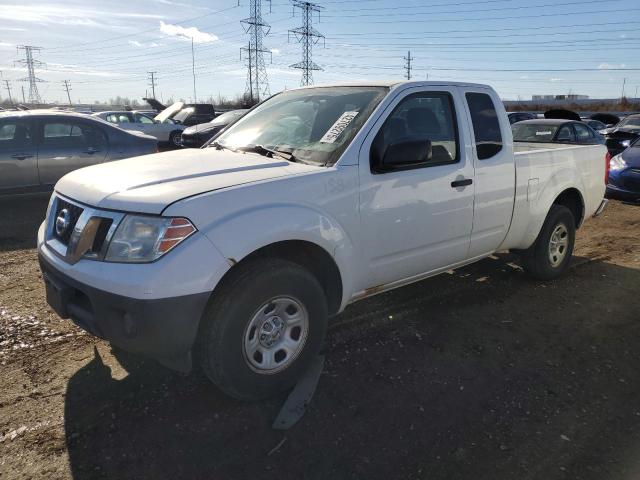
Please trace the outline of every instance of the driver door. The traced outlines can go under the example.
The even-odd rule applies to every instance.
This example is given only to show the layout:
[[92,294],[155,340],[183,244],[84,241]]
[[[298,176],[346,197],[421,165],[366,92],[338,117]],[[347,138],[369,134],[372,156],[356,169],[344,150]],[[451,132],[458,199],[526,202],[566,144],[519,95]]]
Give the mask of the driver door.
[[[391,113],[380,118],[367,137],[360,152],[359,164],[360,178],[360,208],[363,238],[368,255],[369,279],[365,287],[384,285],[437,270],[464,261],[467,257],[472,227],[474,192],[474,169],[470,152],[463,146],[470,145],[467,128],[458,128],[465,124],[464,108],[455,89],[437,86],[432,88],[415,88],[403,91],[386,110]],[[431,141],[431,157],[421,165],[395,170],[376,171],[372,167],[391,145],[407,141]]]

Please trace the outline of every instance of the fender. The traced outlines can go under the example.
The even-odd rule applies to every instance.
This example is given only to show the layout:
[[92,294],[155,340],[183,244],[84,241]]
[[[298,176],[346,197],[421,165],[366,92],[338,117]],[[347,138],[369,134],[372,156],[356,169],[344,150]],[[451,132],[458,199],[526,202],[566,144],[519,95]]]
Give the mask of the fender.
[[[565,190],[572,189],[577,190],[582,201],[583,211],[585,206],[583,181],[576,165],[569,162],[555,171],[551,168],[541,168],[530,174],[530,178],[517,178],[516,197],[512,226],[509,234],[499,249],[527,249],[535,242],[542,228],[543,224],[552,205],[555,201]],[[516,172],[518,177],[522,177],[523,169]],[[583,219],[577,219],[580,225]],[[553,172],[550,174],[544,175],[545,172]]]
[[327,214],[307,205],[301,205],[282,203],[274,203],[238,211],[220,219],[206,228],[203,232],[229,262],[231,267],[256,250],[278,242],[296,240],[310,242],[322,248],[334,258],[342,279],[343,289],[342,307],[351,296],[353,288],[353,268],[354,248],[352,240],[341,225]]

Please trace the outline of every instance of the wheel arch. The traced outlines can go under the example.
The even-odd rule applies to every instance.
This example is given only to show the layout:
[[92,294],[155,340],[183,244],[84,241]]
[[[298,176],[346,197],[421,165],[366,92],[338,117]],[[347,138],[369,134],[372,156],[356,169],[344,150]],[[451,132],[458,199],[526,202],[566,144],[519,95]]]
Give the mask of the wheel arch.
[[576,230],[582,225],[584,219],[585,205],[583,196],[577,188],[572,187],[564,190],[556,197],[552,204],[553,205],[561,205],[567,207],[572,213],[574,217]]
[[266,258],[287,260],[297,264],[308,270],[321,284],[326,296],[330,315],[338,313],[342,304],[343,296],[343,280],[338,266],[332,255],[324,248],[315,243],[305,240],[285,240],[275,242],[256,249],[239,260],[232,258],[228,259],[232,266],[222,277],[213,293],[231,276],[249,263],[259,261]]

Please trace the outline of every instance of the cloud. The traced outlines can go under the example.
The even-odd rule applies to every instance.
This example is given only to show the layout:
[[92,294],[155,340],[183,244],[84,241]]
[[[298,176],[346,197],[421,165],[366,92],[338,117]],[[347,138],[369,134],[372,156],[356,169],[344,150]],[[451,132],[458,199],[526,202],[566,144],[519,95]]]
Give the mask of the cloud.
[[169,36],[190,40],[193,39],[194,43],[210,43],[218,40],[218,37],[212,34],[200,31],[197,27],[183,27],[179,25],[169,24],[160,21],[160,31]]
[[4,42],[0,41],[0,48],[9,48],[14,47],[14,44],[6,42]]
[[523,75],[519,77],[520,79],[525,80],[531,78],[527,75]]
[[276,48],[273,48],[270,50],[272,54],[277,56],[278,55],[280,54],[280,50]]
[[601,70],[621,69],[626,67],[626,64],[622,63],[617,64],[613,63],[601,63],[597,68]]
[[549,81],[552,82],[561,82],[565,80],[562,78],[550,78]]
[[4,5],[0,12],[0,19],[4,20],[42,24],[52,24],[80,26],[103,27],[107,18],[128,19],[161,19],[166,17],[161,15],[144,13],[140,13],[116,11],[98,10],[87,8],[70,7],[57,5],[28,5],[15,4],[11,5]]
[[147,47],[150,48],[154,48],[159,47],[164,45],[156,42],[151,42],[147,44],[145,44],[136,40],[129,40],[128,43],[133,46],[139,48]]

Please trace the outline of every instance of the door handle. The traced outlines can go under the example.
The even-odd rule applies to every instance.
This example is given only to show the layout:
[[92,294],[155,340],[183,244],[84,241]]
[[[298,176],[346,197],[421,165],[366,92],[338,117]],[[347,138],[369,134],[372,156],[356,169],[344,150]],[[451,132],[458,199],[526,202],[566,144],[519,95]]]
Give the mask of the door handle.
[[31,158],[35,155],[28,154],[24,153],[26,154],[15,154],[10,157],[16,159],[20,160],[24,160],[28,158]]
[[472,179],[459,179],[461,180],[456,180],[452,182],[451,183],[451,187],[454,188],[465,187],[470,185],[474,182],[473,181]]

